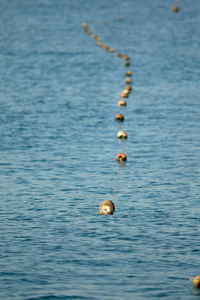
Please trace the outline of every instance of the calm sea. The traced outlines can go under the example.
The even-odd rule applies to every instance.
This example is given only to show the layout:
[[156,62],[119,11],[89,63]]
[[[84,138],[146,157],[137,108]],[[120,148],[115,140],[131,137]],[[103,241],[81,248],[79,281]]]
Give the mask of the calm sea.
[[[200,299],[200,292],[194,289],[188,277],[193,278],[200,273],[200,94],[199,90],[200,70],[200,0],[161,1],[137,0],[88,0],[84,1],[78,0],[0,0],[0,151],[0,300],[59,300],[74,299],[97,300],[143,300],[150,299],[185,300]],[[132,72],[132,92],[128,98],[126,107],[118,107],[117,103],[124,88],[125,72],[129,68]],[[97,46],[94,39],[83,31],[81,23],[86,21],[92,33],[100,36],[102,42],[115,49],[115,53],[109,53]],[[116,211],[112,216],[99,216],[100,203],[108,198],[115,203]],[[114,158],[120,151],[127,154],[127,162],[121,167]],[[128,68],[124,66],[123,59],[116,56],[118,52],[129,55],[131,64]],[[129,139],[120,142],[117,138],[118,130],[126,130]],[[115,121],[116,112],[124,114],[125,120],[122,124]],[[172,7],[176,3],[180,9],[179,13],[172,13]]]

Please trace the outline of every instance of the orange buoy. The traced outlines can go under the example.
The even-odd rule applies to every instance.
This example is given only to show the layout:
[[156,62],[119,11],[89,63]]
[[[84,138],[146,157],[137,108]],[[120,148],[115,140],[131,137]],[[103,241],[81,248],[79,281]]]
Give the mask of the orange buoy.
[[129,61],[125,61],[124,64],[124,66],[129,66],[130,64],[130,62]]
[[126,106],[126,101],[123,100],[119,100],[118,102],[118,106]]
[[131,83],[131,79],[129,78],[127,78],[123,81],[125,81],[125,83]]
[[128,96],[128,94],[126,93],[122,93],[121,96],[121,98],[127,98]]
[[176,5],[175,4],[172,8],[173,13],[174,12],[178,12],[179,11],[179,7]]
[[116,160],[119,161],[126,161],[127,160],[127,156],[123,153],[119,153],[116,157]]
[[105,200],[107,201],[103,201],[99,209],[99,213],[102,214],[107,214],[112,215],[115,210],[115,207],[114,203],[110,200]]
[[123,54],[123,59],[125,60],[129,60],[129,56],[125,54],[124,56]]
[[129,70],[125,72],[126,77],[127,76],[131,76],[132,74],[133,73]]
[[123,121],[124,119],[124,118],[123,114],[120,113],[116,115],[115,118],[117,121]]
[[200,288],[200,275],[197,275],[193,280],[189,278],[190,281],[193,282],[193,286],[196,288]]
[[118,139],[127,139],[127,135],[125,131],[119,131],[117,135]]

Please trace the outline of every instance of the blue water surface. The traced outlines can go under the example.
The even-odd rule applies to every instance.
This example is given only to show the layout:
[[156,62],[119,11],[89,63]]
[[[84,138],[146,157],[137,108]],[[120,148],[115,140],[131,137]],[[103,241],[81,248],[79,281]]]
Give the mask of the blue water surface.
[[[164,298],[170,300],[191,300],[200,298],[200,293],[188,279],[200,274],[200,212],[199,205],[200,183],[200,97],[199,89],[200,67],[200,0],[161,1],[135,0],[92,0],[83,1],[77,0],[0,0],[0,151],[0,194],[0,298],[6,300],[57,300],[76,299],[99,300],[140,300]],[[128,98],[126,107],[118,107],[117,103],[124,88],[125,72],[129,68],[132,72],[132,92]],[[94,39],[85,33],[81,25],[85,21],[92,33],[100,36],[102,42],[116,50],[111,54],[97,46]],[[115,203],[116,211],[112,216],[99,216],[99,205],[108,198]],[[114,159],[119,152],[125,152],[128,159],[122,167]],[[129,55],[131,64],[128,68],[124,66],[123,59],[116,56],[118,52]],[[120,130],[125,130],[129,136],[127,140],[119,141],[116,134]],[[115,113],[124,113],[124,123],[116,123]],[[176,3],[180,9],[179,13],[172,13],[172,7]]]

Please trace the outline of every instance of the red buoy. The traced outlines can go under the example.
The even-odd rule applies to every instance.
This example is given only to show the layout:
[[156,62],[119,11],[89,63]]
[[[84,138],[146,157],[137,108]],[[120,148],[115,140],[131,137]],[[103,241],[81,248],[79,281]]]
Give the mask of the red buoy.
[[127,160],[127,156],[123,153],[119,153],[116,157],[116,160],[119,161],[126,161]]

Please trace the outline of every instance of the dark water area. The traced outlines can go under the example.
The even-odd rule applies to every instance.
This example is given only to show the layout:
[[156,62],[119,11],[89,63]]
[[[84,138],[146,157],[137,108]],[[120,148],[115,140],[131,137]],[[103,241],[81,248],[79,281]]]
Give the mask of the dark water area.
[[[200,214],[199,203],[200,181],[200,102],[199,89],[200,67],[200,0],[161,1],[133,0],[121,1],[117,0],[105,1],[0,0],[0,151],[0,300],[55,300],[76,299],[99,300],[138,300],[164,298],[170,300],[191,300],[200,298],[200,293],[188,279],[200,274]],[[126,107],[118,107],[117,103],[124,88],[125,72],[129,68],[132,72],[132,91],[128,98]],[[104,43],[115,49],[115,53],[109,53],[97,46],[91,36],[87,36],[80,25],[86,21],[92,33],[99,35]],[[115,203],[116,211],[110,216],[99,215],[99,205],[108,198]],[[131,66],[126,69],[122,59],[116,56],[117,51],[130,55]],[[121,167],[114,158],[120,152],[127,153],[127,162]],[[123,141],[117,140],[118,130],[126,130],[129,139]],[[116,123],[115,113],[123,113],[126,120],[122,123]],[[176,3],[180,8],[179,13],[173,13],[171,7]]]

